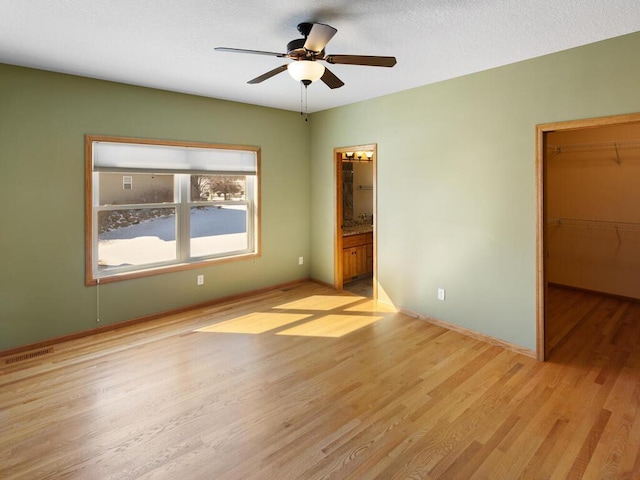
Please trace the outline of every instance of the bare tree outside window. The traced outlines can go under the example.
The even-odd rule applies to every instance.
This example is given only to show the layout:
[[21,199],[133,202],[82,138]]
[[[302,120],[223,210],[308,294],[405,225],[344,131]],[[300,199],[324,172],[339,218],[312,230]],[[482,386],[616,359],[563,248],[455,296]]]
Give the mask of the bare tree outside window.
[[211,183],[210,180],[210,176],[202,175],[191,175],[191,179],[190,202],[198,201],[207,200],[209,196]]
[[246,180],[244,176],[221,175],[191,175],[191,192],[190,196],[192,202],[210,200],[215,200],[215,197],[221,197],[225,200],[230,200],[240,198],[244,198],[246,186],[245,183]]
[[245,177],[237,176],[228,176],[219,176],[211,177],[212,182],[211,187],[211,192],[219,196],[223,196],[224,200],[228,200],[232,197],[240,194],[244,194],[244,181]]

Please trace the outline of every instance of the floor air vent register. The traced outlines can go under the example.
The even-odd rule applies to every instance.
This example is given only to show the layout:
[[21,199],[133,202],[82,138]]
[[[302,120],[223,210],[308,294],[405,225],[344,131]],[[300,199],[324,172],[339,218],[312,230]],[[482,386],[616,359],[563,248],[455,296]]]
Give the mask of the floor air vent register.
[[16,363],[34,358],[53,353],[53,348],[42,349],[28,352],[5,359],[4,364],[8,365]]

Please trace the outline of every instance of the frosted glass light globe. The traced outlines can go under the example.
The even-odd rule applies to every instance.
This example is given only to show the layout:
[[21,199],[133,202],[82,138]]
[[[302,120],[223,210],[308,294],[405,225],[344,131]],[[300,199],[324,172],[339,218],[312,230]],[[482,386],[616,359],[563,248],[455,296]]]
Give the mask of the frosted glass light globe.
[[302,60],[300,61],[294,61],[288,65],[288,71],[292,78],[298,81],[308,81],[313,82],[318,80],[323,76],[325,69],[323,65],[316,61]]

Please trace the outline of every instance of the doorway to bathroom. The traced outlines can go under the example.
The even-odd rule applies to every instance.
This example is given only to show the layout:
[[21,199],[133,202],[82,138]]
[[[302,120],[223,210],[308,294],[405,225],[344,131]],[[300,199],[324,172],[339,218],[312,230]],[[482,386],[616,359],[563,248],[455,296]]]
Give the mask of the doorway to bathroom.
[[334,153],[336,188],[336,223],[334,249],[334,285],[337,290],[346,290],[358,295],[375,299],[377,298],[376,265],[377,250],[376,241],[376,173],[377,149],[375,144],[335,148]]

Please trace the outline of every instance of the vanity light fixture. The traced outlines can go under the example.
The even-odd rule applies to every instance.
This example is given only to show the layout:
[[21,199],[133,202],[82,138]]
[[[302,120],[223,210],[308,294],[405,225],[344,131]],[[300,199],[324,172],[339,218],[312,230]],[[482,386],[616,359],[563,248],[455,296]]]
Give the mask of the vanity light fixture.
[[342,160],[353,161],[357,160],[359,162],[371,162],[373,158],[373,151],[360,151],[354,152],[352,151],[342,152]]

